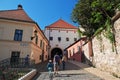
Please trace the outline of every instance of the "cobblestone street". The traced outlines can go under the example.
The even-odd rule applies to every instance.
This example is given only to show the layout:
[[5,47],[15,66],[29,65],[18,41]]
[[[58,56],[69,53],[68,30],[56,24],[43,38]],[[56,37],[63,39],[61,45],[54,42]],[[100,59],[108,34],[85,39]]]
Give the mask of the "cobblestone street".
[[[67,62],[66,65],[66,70],[64,70],[64,71],[60,69],[59,74],[57,76],[53,76],[53,80],[105,80],[101,78],[96,76],[97,75],[94,75],[90,73],[85,70],[84,70],[78,66],[75,65],[69,62]],[[36,67],[38,68],[39,74],[36,78],[33,79],[35,80],[50,80],[49,77],[49,75],[46,69],[46,66],[47,62],[43,62],[45,63],[38,64]]]
[[[53,80],[104,80],[100,78],[92,74],[91,74],[84,70],[70,70],[68,71],[60,71],[58,76],[53,76]],[[47,72],[43,72],[36,80],[50,80],[49,77],[48,73]]]

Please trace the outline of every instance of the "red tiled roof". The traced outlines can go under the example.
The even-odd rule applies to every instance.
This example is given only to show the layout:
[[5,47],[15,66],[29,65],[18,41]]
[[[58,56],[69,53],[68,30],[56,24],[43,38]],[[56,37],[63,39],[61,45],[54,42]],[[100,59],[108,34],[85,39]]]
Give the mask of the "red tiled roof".
[[59,20],[48,26],[45,28],[66,28],[71,29],[75,29],[78,28],[68,23],[61,19],[59,19]]
[[26,13],[22,8],[21,9],[11,10],[4,10],[0,11],[0,19],[4,19],[17,20],[21,21],[34,22]]

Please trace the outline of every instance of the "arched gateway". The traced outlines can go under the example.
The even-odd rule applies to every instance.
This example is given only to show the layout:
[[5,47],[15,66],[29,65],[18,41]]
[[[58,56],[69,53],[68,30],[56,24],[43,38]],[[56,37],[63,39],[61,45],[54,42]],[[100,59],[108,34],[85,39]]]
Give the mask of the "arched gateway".
[[58,53],[58,54],[62,59],[62,56],[63,54],[61,49],[59,48],[53,48],[51,52],[51,59],[53,59],[55,54]]

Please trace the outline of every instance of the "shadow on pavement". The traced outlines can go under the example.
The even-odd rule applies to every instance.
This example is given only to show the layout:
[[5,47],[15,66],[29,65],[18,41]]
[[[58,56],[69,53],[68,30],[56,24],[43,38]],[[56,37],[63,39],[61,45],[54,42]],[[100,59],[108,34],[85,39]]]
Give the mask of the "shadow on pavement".
[[[80,67],[69,62],[66,62],[66,66],[65,70],[79,70],[80,68]],[[62,69],[61,68],[61,70],[62,70]]]
[[[45,61],[40,63],[35,65],[35,67],[37,70],[37,75],[36,73],[35,78],[34,76],[32,80],[35,80],[40,76],[41,72],[47,72],[47,65],[48,61]],[[69,62],[66,62],[66,65],[65,70],[79,70],[80,68],[80,67]],[[62,63],[60,66],[60,71],[62,71]]]
[[86,75],[83,73],[78,73],[76,74],[61,74],[57,76],[54,77],[70,77],[74,75]]

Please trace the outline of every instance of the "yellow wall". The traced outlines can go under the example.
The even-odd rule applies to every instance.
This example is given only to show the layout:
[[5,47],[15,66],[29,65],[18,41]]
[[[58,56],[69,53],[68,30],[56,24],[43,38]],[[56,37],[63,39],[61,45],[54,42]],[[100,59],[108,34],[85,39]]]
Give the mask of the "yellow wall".
[[[42,50],[45,50],[44,53],[46,55],[48,55],[48,51],[46,51],[46,45],[48,46],[48,41],[38,27],[35,23],[18,22],[17,21],[5,20],[1,20],[0,18],[0,60],[7,59],[5,58],[10,58],[11,56],[11,52],[14,51],[20,51],[20,58],[24,58],[27,54],[29,54],[31,59],[34,59],[36,63],[37,63],[41,62],[40,57],[41,53],[42,55]],[[22,41],[14,41],[14,34],[16,29],[18,29],[23,30],[23,34]],[[31,38],[33,35],[34,37],[34,31],[37,30],[38,40],[38,44],[35,43],[35,37],[32,41]],[[45,44],[44,49],[40,47],[40,41],[41,39],[44,43]],[[44,60],[47,60],[47,58],[44,58]]]
[[30,41],[31,39],[30,38],[32,34],[33,26],[32,24],[23,22],[17,22],[13,21],[15,22],[11,21],[11,22],[3,20],[1,21],[0,19],[0,28],[2,32],[1,31],[2,36],[1,34],[0,39],[7,40],[13,40],[14,38],[15,29],[19,29],[23,30],[23,37],[22,41]]
[[27,42],[20,42],[8,41],[3,40],[5,41],[1,40],[0,40],[0,60],[7,59],[5,58],[10,58],[11,56],[12,51],[20,51],[20,58],[23,58],[27,55],[25,54],[30,54],[31,53],[30,50],[31,52],[30,48],[31,50],[29,43]]

